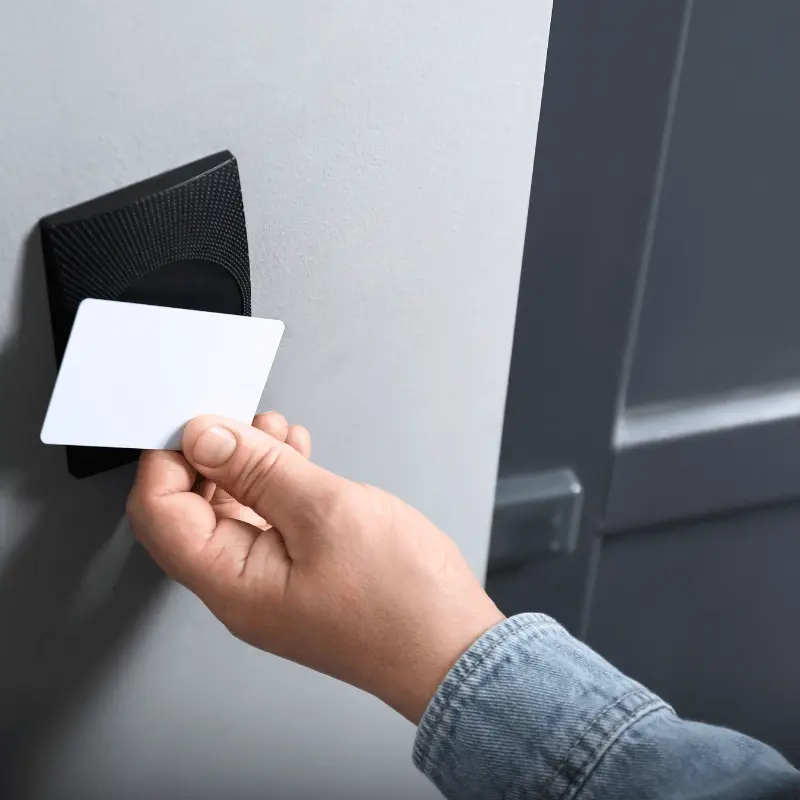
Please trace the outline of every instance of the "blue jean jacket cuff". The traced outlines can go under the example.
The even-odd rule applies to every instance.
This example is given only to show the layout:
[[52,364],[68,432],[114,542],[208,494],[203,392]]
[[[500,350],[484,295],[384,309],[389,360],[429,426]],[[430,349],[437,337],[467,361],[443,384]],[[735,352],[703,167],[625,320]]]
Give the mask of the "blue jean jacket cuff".
[[414,764],[433,781],[446,797],[512,798],[527,796],[533,785],[542,800],[571,797],[588,778],[606,752],[629,726],[654,710],[669,709],[662,700],[614,668],[550,618],[541,614],[524,614],[505,620],[486,633],[463,654],[442,682],[420,722],[413,751]]

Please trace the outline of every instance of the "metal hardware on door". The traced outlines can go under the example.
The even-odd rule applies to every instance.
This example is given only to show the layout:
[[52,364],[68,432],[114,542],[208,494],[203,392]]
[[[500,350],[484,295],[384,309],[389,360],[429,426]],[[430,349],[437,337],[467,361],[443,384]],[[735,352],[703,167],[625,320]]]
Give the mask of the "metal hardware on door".
[[495,501],[490,552],[490,568],[515,565],[534,558],[557,554],[568,554],[575,549],[583,502],[583,488],[573,469],[563,468],[522,475],[502,477],[498,480]]

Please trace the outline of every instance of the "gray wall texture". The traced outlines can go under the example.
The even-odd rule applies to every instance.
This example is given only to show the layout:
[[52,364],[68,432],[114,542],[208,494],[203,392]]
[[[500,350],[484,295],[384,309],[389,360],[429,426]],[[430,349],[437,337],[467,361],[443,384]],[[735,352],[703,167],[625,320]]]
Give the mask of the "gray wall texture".
[[464,0],[248,2],[45,0],[38,3],[4,2],[0,30],[0,595],[0,739],[4,797],[68,798],[435,797],[409,762],[414,729],[369,696],[238,644],[186,591],[165,583],[133,544],[122,514],[130,469],[78,483],[67,477],[61,451],[38,444],[37,433],[55,373],[35,225],[41,215],[226,147],[239,158],[250,240],[255,314],[283,319],[288,329],[262,407],[279,409],[313,430],[316,460],[330,468],[393,491],[421,509],[458,541],[475,570],[484,571],[551,7],[549,1],[492,3]]

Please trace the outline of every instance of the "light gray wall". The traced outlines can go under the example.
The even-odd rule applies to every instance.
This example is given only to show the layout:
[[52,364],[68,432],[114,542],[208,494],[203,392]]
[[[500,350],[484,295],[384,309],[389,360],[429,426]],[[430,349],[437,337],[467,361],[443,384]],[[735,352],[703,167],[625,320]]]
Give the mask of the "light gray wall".
[[424,511],[457,540],[477,572],[484,568],[550,14],[550,2],[453,0],[244,2],[55,0],[27,3],[6,1],[0,12],[0,657],[4,770],[17,784],[3,796],[71,798],[431,797],[435,793],[409,764],[414,728],[368,696],[234,642],[198,602],[178,587],[163,585],[132,543],[121,512],[131,470],[77,483],[67,478],[61,452],[41,446],[35,438],[54,373],[40,258],[29,233],[40,215],[225,147],[239,158],[250,239],[255,314],[284,319],[288,329],[263,404],[309,426],[315,437],[315,458],[328,467],[394,491]]

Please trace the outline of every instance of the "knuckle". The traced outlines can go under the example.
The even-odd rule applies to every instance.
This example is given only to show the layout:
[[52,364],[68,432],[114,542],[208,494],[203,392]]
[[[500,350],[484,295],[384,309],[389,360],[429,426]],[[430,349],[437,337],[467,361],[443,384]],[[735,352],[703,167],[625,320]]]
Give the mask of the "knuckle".
[[257,416],[255,420],[255,427],[276,438],[282,441],[286,438],[289,427],[286,417],[278,412],[270,411]]
[[364,526],[369,527],[371,522],[364,513],[365,509],[363,487],[357,484],[342,483],[324,495],[312,510],[316,513],[310,522],[325,525],[333,530],[354,532]]
[[351,508],[351,502],[347,492],[341,490],[328,493],[322,497],[315,510],[318,512],[321,521],[334,526],[339,526],[347,523],[352,515]]
[[264,413],[264,419],[273,427],[280,429],[288,428],[288,422],[286,417],[278,412],[273,411]]
[[392,518],[394,514],[394,498],[382,490],[372,486],[365,484],[361,486],[364,490],[365,506],[373,520],[382,523]]

